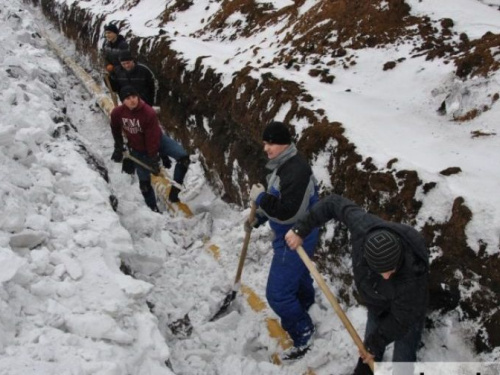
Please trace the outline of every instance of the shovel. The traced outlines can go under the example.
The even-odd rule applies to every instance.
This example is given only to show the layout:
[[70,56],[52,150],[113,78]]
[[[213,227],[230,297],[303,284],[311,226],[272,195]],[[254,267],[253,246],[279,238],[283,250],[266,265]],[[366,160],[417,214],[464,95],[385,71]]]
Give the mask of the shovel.
[[115,92],[112,90],[110,81],[109,76],[108,74],[104,74],[104,78],[105,84],[111,96],[111,98],[115,107],[118,106],[117,96]]
[[[169,210],[174,213],[177,212],[177,209],[181,211],[188,219],[194,215],[189,206],[182,202],[177,202],[173,203],[169,202],[167,196],[170,191],[171,186],[175,186],[177,188],[181,191],[183,189],[182,185],[178,183],[172,179],[166,177],[163,170],[159,175],[151,174],[151,182],[157,194],[165,198],[162,200],[168,209]],[[131,160],[135,163],[152,172],[153,172],[153,168],[148,164],[138,158],[135,157],[126,151],[124,154],[124,158],[127,158]]]
[[[314,279],[329,301],[337,314],[348,331],[359,350],[365,357],[368,353],[362,341],[346,315],[340,306],[336,298],[330,290],[312,262],[302,246],[298,246],[297,251],[300,257],[310,272]],[[368,364],[373,373],[375,373],[374,368],[374,361],[370,360]]]
[[[145,162],[125,151],[123,155],[125,159],[126,158],[127,158],[131,160],[135,163],[146,169],[151,172],[153,172],[153,168]],[[168,180],[168,184],[169,184],[176,187],[180,190],[182,190],[183,186],[177,182],[173,180],[168,179],[160,174],[159,176],[163,178],[164,179]]]
[[[246,256],[251,234],[251,230],[245,233],[245,236],[240,256],[236,275],[232,291],[226,296],[220,308],[216,314],[209,321],[214,321],[218,319],[226,313],[231,303],[235,300],[237,293],[240,288],[240,283],[242,272],[243,267]],[[256,212],[256,204],[252,200],[251,208],[248,220],[250,223],[254,220]]]

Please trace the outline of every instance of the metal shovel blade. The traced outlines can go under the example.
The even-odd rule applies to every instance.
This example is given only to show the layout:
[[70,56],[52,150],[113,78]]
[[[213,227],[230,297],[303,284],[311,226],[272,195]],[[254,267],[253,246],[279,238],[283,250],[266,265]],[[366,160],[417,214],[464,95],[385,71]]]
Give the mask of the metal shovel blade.
[[235,299],[237,294],[237,291],[233,290],[227,295],[222,303],[220,308],[218,311],[209,321],[212,322],[220,318],[225,315],[226,315],[231,304]]
[[[234,301],[236,297],[237,292],[240,288],[240,281],[250,239],[251,229],[247,233],[246,231],[245,235],[238,266],[234,283],[233,290],[227,295],[222,304],[220,309],[210,321],[214,321],[224,315],[227,311],[232,301]],[[249,222],[253,222],[256,214],[256,204],[252,201],[251,208],[249,218]]]

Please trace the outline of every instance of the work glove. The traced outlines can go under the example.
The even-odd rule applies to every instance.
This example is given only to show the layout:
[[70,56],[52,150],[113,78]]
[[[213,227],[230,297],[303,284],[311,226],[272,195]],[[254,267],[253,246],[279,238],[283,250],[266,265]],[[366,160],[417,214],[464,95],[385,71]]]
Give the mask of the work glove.
[[265,192],[265,189],[263,185],[259,183],[253,185],[250,191],[250,199],[255,203],[258,197],[261,193]]
[[251,218],[247,218],[244,223],[244,228],[245,232],[249,233],[250,232],[255,228],[256,228],[260,225],[259,221],[255,216],[251,222],[250,219]]
[[122,162],[123,156],[123,146],[115,144],[115,148],[113,153],[111,157],[111,160],[117,163],[118,163]]
[[122,162],[122,172],[132,175],[135,171],[135,164],[132,160],[128,158],[124,158]]
[[172,165],[171,159],[167,156],[163,156],[162,158],[162,162],[164,166],[166,169],[170,169]]
[[160,158],[161,157],[157,156],[153,158],[152,157],[151,168],[152,169],[151,173],[157,176],[158,175],[159,175],[161,171],[160,164]]

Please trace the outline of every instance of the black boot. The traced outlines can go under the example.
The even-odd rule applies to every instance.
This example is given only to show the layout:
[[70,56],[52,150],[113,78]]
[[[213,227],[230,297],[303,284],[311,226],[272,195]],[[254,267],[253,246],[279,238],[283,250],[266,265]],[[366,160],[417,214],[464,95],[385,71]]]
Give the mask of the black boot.
[[305,355],[310,349],[310,345],[304,345],[306,346],[299,347],[295,347],[295,346],[291,348],[282,354],[281,359],[284,363],[290,363],[296,360],[300,359],[305,356]]
[[180,201],[178,196],[180,191],[177,187],[173,186],[172,186],[170,190],[169,197],[169,201],[173,203],[176,203]]

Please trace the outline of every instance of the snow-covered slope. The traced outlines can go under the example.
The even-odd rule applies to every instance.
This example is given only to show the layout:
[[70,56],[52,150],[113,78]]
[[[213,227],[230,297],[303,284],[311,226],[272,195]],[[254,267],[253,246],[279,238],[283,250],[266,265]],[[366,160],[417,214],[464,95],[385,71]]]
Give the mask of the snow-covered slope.
[[[300,374],[310,367],[318,374],[350,373],[358,355],[355,346],[319,290],[311,314],[318,328],[313,351],[302,361],[286,368],[270,364],[269,355],[280,350],[275,340],[269,337],[265,317],[275,317],[270,310],[255,314],[239,296],[230,314],[217,322],[207,322],[231,287],[243,237],[242,223],[248,211],[225,203],[208,188],[199,155],[195,153],[183,196],[195,213],[194,219],[158,215],[145,208],[135,179],[120,173],[120,166],[109,161],[113,145],[106,118],[95,105],[95,101],[47,49],[46,43],[37,34],[37,28],[45,23],[36,9],[30,9],[17,0],[0,5],[1,36],[0,155],[2,172],[0,234],[1,264],[0,313],[1,345],[0,372],[8,374],[170,374],[166,359],[176,374]],[[316,63],[296,71],[280,66],[264,66],[272,60],[272,33],[280,31],[280,25],[269,26],[253,36],[231,42],[230,37],[245,24],[246,16],[234,12],[221,32],[211,39],[198,25],[219,11],[220,2],[199,0],[164,25],[159,14],[181,2],[140,1],[134,10],[131,2],[95,1],[77,2],[96,14],[109,13],[108,20],[126,18],[136,36],[156,35],[159,28],[167,29],[174,45],[193,66],[198,55],[210,55],[203,62],[216,67],[229,83],[233,70],[260,58],[258,77],[266,72],[302,83],[316,98],[309,104],[312,109],[323,108],[329,116],[341,121],[361,153],[372,156],[374,163],[382,165],[397,156],[399,168],[417,169],[422,179],[439,182],[439,189],[422,196],[424,205],[418,216],[420,226],[432,216],[435,221],[446,220],[454,197],[462,195],[473,212],[473,222],[467,227],[470,247],[476,250],[479,239],[488,243],[487,252],[497,253],[499,240],[497,178],[498,127],[497,108],[491,97],[499,90],[495,72],[489,79],[456,80],[451,64],[432,63],[420,57],[397,63],[390,82],[381,67],[388,61],[407,56],[406,46],[356,52],[356,64],[353,68],[329,67],[336,78],[334,86],[320,82],[307,73]],[[496,360],[498,353],[474,354],[471,339],[480,328],[473,320],[464,320],[461,309],[442,316],[437,312],[431,315],[432,327],[426,330],[419,358],[425,361]],[[254,232],[242,279],[263,297],[271,254],[269,229],[261,228]],[[474,15],[490,10],[479,18],[453,16],[459,30],[462,26],[471,37],[483,35],[484,24],[497,33],[498,15],[486,2],[463,1],[461,14]],[[487,104],[491,107],[469,123],[451,122],[452,112],[441,118],[434,112],[445,99],[447,107],[459,111]],[[352,302],[344,306],[353,325],[362,333],[365,322],[365,310]],[[329,172],[320,156],[315,163],[316,174],[328,185]],[[172,325],[183,320],[187,313],[194,329],[189,336]],[[443,168],[461,166],[463,173],[449,177],[437,175]],[[210,242],[218,245],[222,256],[217,262],[206,248]],[[342,279],[336,277],[329,284],[335,293],[346,288]],[[311,0],[303,2],[298,13],[304,14],[318,3]],[[54,32],[52,36],[70,53],[70,43]],[[431,8],[437,20],[447,15],[445,7]],[[282,11],[294,1],[275,1],[274,8]],[[127,264],[135,279],[120,272],[122,260]],[[414,12],[426,12],[425,2],[414,2]],[[255,56],[250,46],[259,43],[266,46]],[[295,121],[299,133],[309,126],[306,122]],[[490,135],[472,139],[473,130]],[[116,213],[113,208],[114,197],[119,202]],[[333,225],[327,226],[328,236],[333,232]]]

